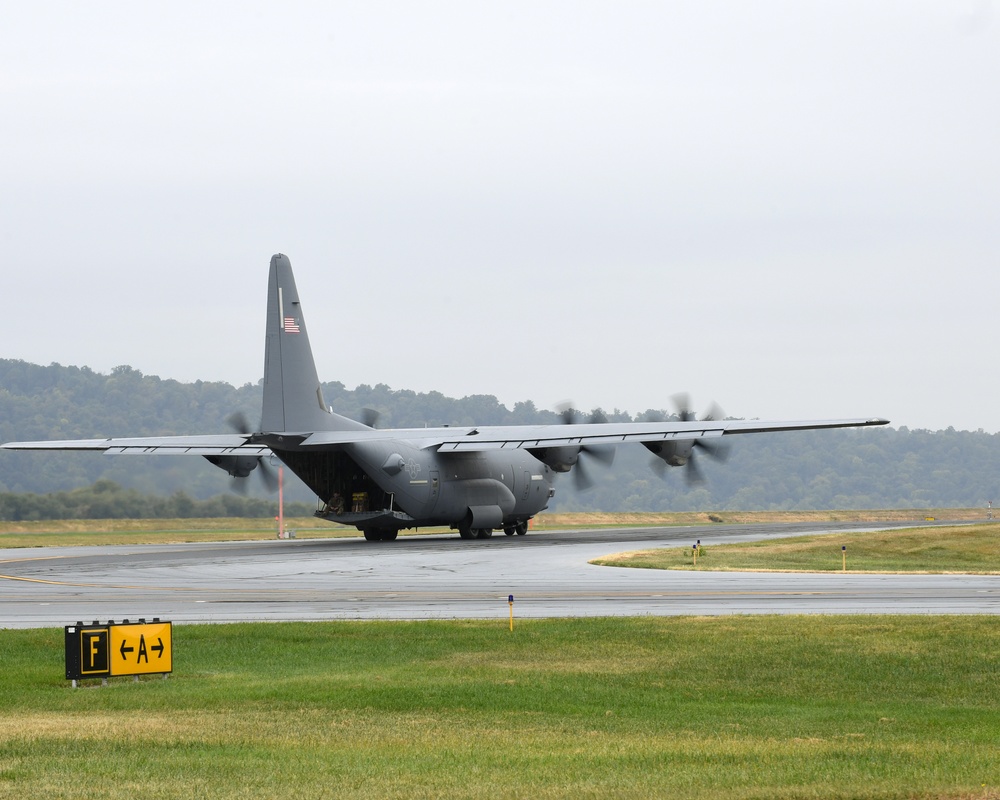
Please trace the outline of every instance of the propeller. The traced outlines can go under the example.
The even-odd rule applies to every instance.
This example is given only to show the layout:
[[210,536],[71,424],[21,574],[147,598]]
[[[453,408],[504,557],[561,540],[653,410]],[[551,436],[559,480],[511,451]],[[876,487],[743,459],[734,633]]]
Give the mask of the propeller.
[[[276,472],[263,456],[256,458],[257,463],[250,465],[255,457],[235,456],[232,462],[226,461],[218,466],[230,465],[232,468],[228,470],[234,477],[233,489],[242,495],[247,493],[247,485],[245,478],[258,467],[261,479],[268,491],[272,493],[278,489],[278,478]],[[250,435],[254,433],[245,415],[241,412],[235,412],[228,417],[226,421],[231,428],[242,435]],[[231,457],[219,457],[225,459]]]
[[[691,440],[679,440],[675,441],[670,459],[655,455],[651,462],[652,469],[661,478],[665,478],[668,465],[675,459],[674,465],[685,467],[684,477],[689,486],[704,484],[705,478],[696,458],[696,452],[700,451],[710,458],[721,463],[727,460],[730,450],[729,445],[709,439],[696,438]],[[671,397],[677,409],[676,415],[681,422],[699,421],[699,419],[691,409],[689,396],[683,392]],[[725,413],[718,404],[712,403],[707,412],[701,417],[700,421],[713,421],[725,419]],[[648,418],[652,415],[647,413],[647,420],[658,421]]]
[[[610,467],[613,463],[617,449],[612,445],[582,445],[578,449],[577,461],[572,470],[575,488],[579,491],[584,491],[592,487],[595,482],[591,467],[587,466],[590,460],[596,461],[606,467]],[[578,424],[577,412],[570,403],[564,403],[557,407],[563,424]],[[586,422],[592,424],[608,423],[607,417],[599,409],[592,412]]]

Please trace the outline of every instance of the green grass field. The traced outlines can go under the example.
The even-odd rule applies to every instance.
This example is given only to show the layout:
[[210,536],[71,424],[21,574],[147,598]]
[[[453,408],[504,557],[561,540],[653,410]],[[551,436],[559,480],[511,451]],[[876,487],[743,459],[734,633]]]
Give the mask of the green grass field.
[[846,554],[846,570],[858,572],[954,572],[988,574],[1000,573],[1000,522],[957,526],[827,534],[739,544],[702,546],[695,564],[692,545],[622,553],[593,561],[600,565],[664,569],[737,570],[779,570],[821,572],[844,570]]
[[73,689],[63,678],[62,630],[0,631],[0,798],[248,798],[393,797],[551,798],[656,797],[687,798],[999,798],[1000,779],[1000,619],[993,617],[726,617],[519,621],[511,634],[506,622],[358,622],[174,626],[174,674],[168,679],[113,679],[109,685]]
[[[936,798],[1000,800],[1000,617],[831,617],[809,616],[518,621],[512,634],[504,618],[495,622],[318,623],[174,626],[174,674],[169,678],[119,679],[74,689],[64,680],[62,630],[0,631],[0,798],[236,798],[405,797]],[[791,539],[761,544],[704,548],[697,568],[840,569],[840,545],[848,544],[848,569],[996,572],[1000,525],[982,525]],[[269,537],[269,530],[231,523],[194,530],[137,529],[123,521],[118,529],[4,533],[34,543],[96,543],[106,537],[156,541]],[[691,549],[649,551],[645,565],[690,568]]]

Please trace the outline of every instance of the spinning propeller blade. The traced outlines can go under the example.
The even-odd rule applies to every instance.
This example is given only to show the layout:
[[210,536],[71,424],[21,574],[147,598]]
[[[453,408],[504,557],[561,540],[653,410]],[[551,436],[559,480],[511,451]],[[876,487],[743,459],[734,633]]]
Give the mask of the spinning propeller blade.
[[[267,490],[272,493],[278,490],[278,478],[275,470],[264,457],[259,457],[256,466],[260,469],[255,469],[258,473],[262,482]],[[226,419],[227,423],[233,430],[242,435],[250,436],[254,432],[251,428],[245,415],[241,412],[235,412]],[[241,494],[247,494],[247,483],[245,477],[234,477],[233,490]]]
[[[609,468],[613,463],[617,449],[612,445],[585,445],[578,448],[577,462],[572,469],[574,484],[577,490],[583,491],[592,487],[595,482],[591,467],[587,465],[587,461],[592,459]],[[564,424],[580,424],[577,413],[570,402],[565,402],[557,408]],[[608,422],[606,415],[598,409],[592,412],[586,422],[590,424],[599,424]]]
[[[686,483],[690,486],[700,485],[706,480],[696,457],[696,452],[699,451],[715,461],[724,462],[728,457],[730,449],[728,445],[711,439],[697,438],[690,440],[690,451],[684,463]],[[679,393],[671,397],[677,409],[676,415],[681,422],[698,421],[698,417],[691,409],[689,396],[685,393]],[[713,402],[700,420],[705,421],[717,421],[725,418],[725,414],[719,405]],[[650,465],[659,477],[665,478],[667,464],[662,458],[654,457]],[[652,415],[647,413],[647,419]]]

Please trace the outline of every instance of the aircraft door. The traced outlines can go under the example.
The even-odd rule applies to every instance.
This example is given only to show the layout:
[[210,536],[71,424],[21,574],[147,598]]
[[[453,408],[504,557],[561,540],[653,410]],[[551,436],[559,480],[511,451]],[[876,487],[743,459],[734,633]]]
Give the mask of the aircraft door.
[[523,499],[528,499],[530,491],[531,485],[531,471],[525,470],[523,474],[524,484]]

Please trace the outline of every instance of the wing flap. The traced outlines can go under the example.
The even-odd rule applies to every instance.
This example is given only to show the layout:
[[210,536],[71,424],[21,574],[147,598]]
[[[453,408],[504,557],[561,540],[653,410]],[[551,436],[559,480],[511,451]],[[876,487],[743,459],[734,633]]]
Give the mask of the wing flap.
[[656,431],[634,432],[610,431],[585,435],[536,437],[520,439],[481,439],[444,441],[438,445],[439,452],[470,452],[499,449],[538,449],[556,447],[614,445],[628,443],[654,442],[675,439],[711,438],[723,435],[724,431],[716,428],[706,429],[701,428],[695,429],[686,428],[679,431]]
[[271,451],[266,445],[250,444],[245,436],[237,434],[175,436],[135,438],[118,438],[21,442],[10,442],[0,446],[4,450],[74,450],[101,451],[109,455],[217,455],[268,456]]
[[403,440],[422,449],[434,448],[441,452],[473,452],[506,449],[529,449],[659,442],[669,440],[707,439],[739,434],[872,426],[888,424],[888,420],[877,418],[850,418],[833,420],[764,422],[759,420],[701,421],[687,422],[677,421],[624,423],[589,423],[573,425],[502,426],[466,428],[406,429],[387,429],[359,431],[315,432],[300,443],[304,449],[333,449],[357,442],[392,439]]
[[758,421],[723,421],[707,423],[674,422],[652,423],[602,423],[594,424],[539,426],[523,429],[525,436],[517,436],[518,428],[479,429],[476,435],[447,438],[441,440],[437,447],[440,452],[471,452],[500,449],[538,449],[554,447],[592,446],[637,443],[652,443],[673,440],[704,440],[729,435],[770,432],[810,430],[851,427],[864,427],[888,424],[888,419],[869,418],[811,421],[766,422]]
[[257,445],[248,445],[237,447],[224,447],[198,446],[194,447],[176,446],[133,446],[118,446],[108,447],[105,451],[105,455],[160,455],[239,456],[262,457],[270,456],[271,452],[269,448]]

